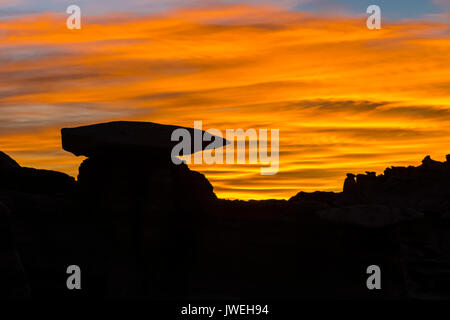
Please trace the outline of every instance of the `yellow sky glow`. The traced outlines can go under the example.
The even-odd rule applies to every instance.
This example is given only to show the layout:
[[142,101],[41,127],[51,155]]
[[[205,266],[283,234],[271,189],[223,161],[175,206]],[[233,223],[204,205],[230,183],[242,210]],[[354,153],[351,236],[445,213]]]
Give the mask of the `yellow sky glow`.
[[450,152],[450,49],[449,24],[422,21],[385,23],[382,30],[368,30],[362,18],[330,17],[284,11],[267,6],[234,5],[185,9],[158,15],[134,17],[125,14],[85,18],[81,30],[68,30],[65,25],[66,16],[38,15],[0,21],[0,148],[25,166],[59,170],[75,176],[81,159],[61,150],[59,128],[116,120],[140,120],[193,127],[194,120],[203,120],[203,129],[280,129],[280,169],[276,176],[261,176],[257,165],[189,165],[207,176],[219,197],[247,199],[288,198],[300,191],[341,191],[346,172],[382,171],[385,167],[393,165],[417,165],[426,154],[440,161]]

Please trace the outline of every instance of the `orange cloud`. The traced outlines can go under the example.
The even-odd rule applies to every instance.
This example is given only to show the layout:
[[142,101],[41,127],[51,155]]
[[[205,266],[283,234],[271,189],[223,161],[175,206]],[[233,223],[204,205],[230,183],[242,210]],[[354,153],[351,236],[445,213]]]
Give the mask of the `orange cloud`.
[[65,28],[65,16],[39,15],[0,21],[0,150],[8,152],[23,164],[61,170],[76,176],[76,166],[80,160],[60,150],[59,127],[119,119],[140,120],[193,126],[193,120],[202,120],[204,128],[266,128],[280,129],[280,173],[274,176],[259,176],[259,166],[241,165],[191,166],[207,175],[219,196],[238,198],[287,198],[302,190],[341,190],[345,172],[378,171],[389,165],[415,164],[425,153],[441,160],[448,151],[450,92],[450,42],[447,23],[409,22],[385,25],[382,30],[373,31],[366,29],[364,20],[355,18],[327,17],[285,11],[268,6],[235,5],[180,10],[160,15],[146,16],[112,15],[100,17],[87,17],[80,31]]

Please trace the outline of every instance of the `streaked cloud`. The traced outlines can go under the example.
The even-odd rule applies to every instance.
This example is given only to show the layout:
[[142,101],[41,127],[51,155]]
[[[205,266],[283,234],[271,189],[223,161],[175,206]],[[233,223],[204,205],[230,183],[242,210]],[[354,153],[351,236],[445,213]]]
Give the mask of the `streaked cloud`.
[[260,6],[238,5],[215,5],[187,8],[151,15],[120,13],[86,17],[81,30],[72,32],[65,27],[65,16],[48,13],[0,20],[0,150],[7,152],[25,165],[62,170],[76,176],[77,165],[81,160],[61,150],[59,132],[60,127],[120,119],[139,120],[193,126],[193,120],[203,120],[204,129],[251,128],[280,129],[280,173],[275,176],[259,176],[259,166],[243,165],[205,166],[192,165],[192,169],[204,171],[221,197],[258,198],[274,197],[286,198],[301,190],[341,190],[345,172],[381,171],[388,165],[416,164],[427,153],[440,160],[448,153],[450,126],[450,53],[449,24],[428,21],[390,22],[377,31],[366,30],[364,19],[345,16],[328,17],[265,5]]

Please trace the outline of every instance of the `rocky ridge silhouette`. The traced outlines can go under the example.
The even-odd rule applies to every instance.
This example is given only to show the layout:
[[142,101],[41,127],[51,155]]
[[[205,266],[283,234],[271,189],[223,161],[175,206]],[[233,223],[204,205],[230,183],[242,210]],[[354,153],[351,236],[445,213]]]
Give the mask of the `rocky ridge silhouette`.
[[[209,182],[202,174],[192,171],[184,164],[176,165],[171,162],[168,151],[171,147],[166,136],[176,127],[142,123],[117,122],[62,130],[62,141],[65,150],[88,157],[80,166],[77,180],[62,173],[22,167],[7,155],[0,152],[0,282],[0,296],[10,298],[81,298],[210,299],[233,298],[320,299],[324,298],[375,299],[450,299],[450,157],[444,162],[438,162],[426,157],[419,167],[391,167],[379,176],[371,172],[356,175],[348,174],[341,193],[325,192],[299,193],[288,200],[234,201],[217,199]],[[82,290],[68,290],[66,286],[66,268],[73,264],[80,265],[82,272]],[[373,264],[380,265],[382,272],[382,290],[368,290],[366,286],[366,268]]]

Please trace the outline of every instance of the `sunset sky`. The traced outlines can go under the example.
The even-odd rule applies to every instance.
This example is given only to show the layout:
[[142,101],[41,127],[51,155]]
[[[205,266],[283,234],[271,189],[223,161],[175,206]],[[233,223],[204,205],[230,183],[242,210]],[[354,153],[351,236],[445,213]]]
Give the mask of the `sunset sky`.
[[[219,197],[247,199],[288,198],[300,191],[341,191],[346,172],[381,171],[391,165],[418,165],[425,154],[442,161],[450,151],[450,0],[384,1],[328,0],[232,1],[130,0],[126,1],[0,0],[0,148],[24,166],[58,170],[76,176],[79,163],[84,159],[61,150],[60,128],[117,120],[138,120],[193,127],[194,120],[203,120],[203,129],[280,129],[280,167],[277,176],[260,176],[259,165],[189,165],[207,176]],[[366,26],[366,9],[369,4],[380,4],[382,15],[382,30],[369,30]],[[72,4],[80,5],[82,15],[82,30],[68,30],[66,8]]]

